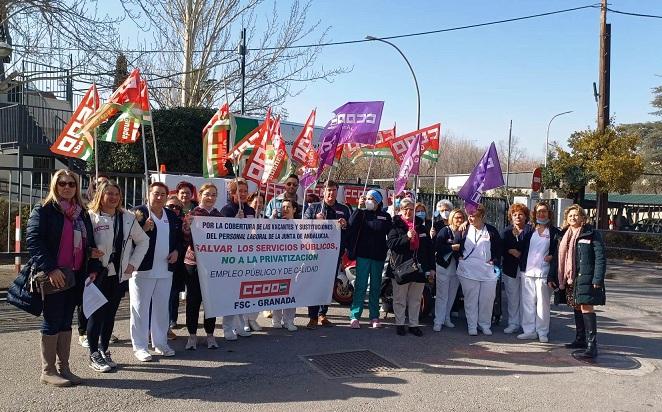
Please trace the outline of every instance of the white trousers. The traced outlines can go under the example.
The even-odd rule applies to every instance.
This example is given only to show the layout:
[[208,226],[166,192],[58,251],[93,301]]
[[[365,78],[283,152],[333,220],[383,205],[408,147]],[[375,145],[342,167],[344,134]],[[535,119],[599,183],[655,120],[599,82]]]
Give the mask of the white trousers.
[[280,309],[272,311],[272,323],[278,325],[282,323],[286,325],[293,324],[296,314],[296,308],[290,308],[286,309]]
[[522,278],[525,276],[518,270],[516,279],[506,275],[502,276],[504,283],[507,300],[508,323],[507,327],[519,327],[521,324],[521,314],[520,303]]
[[469,331],[476,330],[478,326],[483,330],[491,328],[492,313],[496,292],[497,280],[483,281],[472,280],[464,277],[458,277],[462,287],[464,298],[464,307]]
[[425,284],[413,282],[402,285],[398,285],[395,281],[392,281],[393,289],[393,309],[395,316],[395,322],[397,326],[405,325],[406,313],[408,316],[409,326],[414,327],[420,326],[418,322],[422,295]]
[[244,324],[244,325],[248,323],[249,320],[254,321],[256,321],[258,317],[259,313],[260,312],[254,312],[256,313],[251,313],[240,315],[242,316],[242,320]]
[[[129,280],[130,310],[130,331],[133,350],[148,350],[148,337],[151,331],[152,346],[161,349],[168,347],[167,340],[167,334],[169,326],[169,299],[172,281],[172,277],[162,278],[145,278],[133,276]],[[150,302],[152,307],[150,320]]]
[[459,280],[456,274],[456,268],[457,270],[454,259],[446,269],[436,264],[436,287],[435,308],[434,325],[441,325],[446,321],[450,321],[450,314],[456,295],[459,285]]
[[244,322],[243,319],[243,315],[228,315],[222,317],[223,330],[225,336],[233,335],[237,329],[243,331]]
[[524,333],[530,333],[537,332],[539,336],[547,337],[549,332],[550,322],[550,305],[551,291],[548,286],[545,278],[538,278],[522,276],[522,298],[521,302],[522,320],[522,326]]

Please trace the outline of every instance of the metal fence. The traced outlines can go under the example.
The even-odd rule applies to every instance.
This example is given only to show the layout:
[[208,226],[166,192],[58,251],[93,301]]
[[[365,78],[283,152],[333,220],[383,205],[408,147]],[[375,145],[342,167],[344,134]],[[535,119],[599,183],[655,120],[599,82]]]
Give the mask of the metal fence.
[[[504,229],[508,224],[507,212],[508,208],[508,204],[507,199],[494,197],[481,197],[481,203],[486,207],[486,222],[494,226],[499,230]],[[418,193],[418,200],[426,205],[428,212],[432,213],[435,209],[433,194],[429,193]],[[437,202],[442,199],[447,199],[452,202],[456,208],[462,208],[464,204],[464,201],[456,195],[444,194],[439,194],[435,197]]]

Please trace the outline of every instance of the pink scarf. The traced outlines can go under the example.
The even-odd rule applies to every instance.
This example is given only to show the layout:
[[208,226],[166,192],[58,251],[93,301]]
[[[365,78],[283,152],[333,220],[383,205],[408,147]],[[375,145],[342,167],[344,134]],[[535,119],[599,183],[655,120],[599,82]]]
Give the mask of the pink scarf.
[[[419,247],[419,237],[416,235],[410,239],[410,250],[412,251],[416,251]],[[415,230],[414,222],[408,219],[405,219],[401,217],[401,218],[406,224],[408,228],[408,230]]]
[[569,226],[561,241],[559,248],[559,263],[558,272],[559,288],[564,289],[566,284],[568,285],[572,285],[575,271],[575,258],[576,246],[579,235],[581,232],[581,227],[576,229]]
[[80,269],[83,265],[87,240],[87,232],[82,217],[82,207],[78,204],[62,200],[58,202],[58,203],[61,208],[65,218],[66,219],[71,222],[73,229],[73,269],[76,270]]

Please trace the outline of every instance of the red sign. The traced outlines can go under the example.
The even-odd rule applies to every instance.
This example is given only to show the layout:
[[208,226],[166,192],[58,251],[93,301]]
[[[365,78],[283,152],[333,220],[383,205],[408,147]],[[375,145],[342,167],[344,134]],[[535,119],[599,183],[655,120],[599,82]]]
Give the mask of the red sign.
[[541,190],[542,186],[542,172],[541,168],[536,168],[533,173],[531,188],[534,192],[538,192]]
[[259,298],[271,296],[289,296],[291,279],[281,279],[279,280],[258,281],[242,282],[240,286],[240,299],[251,298]]
[[364,192],[364,186],[360,185],[344,185],[344,203],[347,205],[358,206],[358,202],[360,197]]

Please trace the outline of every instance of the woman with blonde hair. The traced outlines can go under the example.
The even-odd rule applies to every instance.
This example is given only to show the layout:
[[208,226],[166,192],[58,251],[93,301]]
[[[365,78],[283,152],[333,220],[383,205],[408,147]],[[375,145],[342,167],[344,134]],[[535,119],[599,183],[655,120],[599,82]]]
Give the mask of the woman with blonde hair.
[[558,285],[560,289],[566,291],[567,303],[573,307],[576,330],[576,336],[574,341],[565,347],[570,348],[586,348],[582,355],[588,358],[595,358],[597,354],[597,334],[596,315],[594,311],[594,305],[604,305],[606,301],[604,282],[606,269],[606,260],[602,235],[586,223],[586,214],[580,205],[574,204],[565,209],[563,227],[558,253]]
[[452,329],[455,325],[451,322],[450,315],[451,311],[459,285],[459,280],[456,272],[460,256],[462,233],[460,226],[467,220],[466,215],[461,209],[454,209],[447,215],[448,225],[443,227],[437,234],[434,240],[436,268],[436,283],[435,312],[433,330],[437,332],[441,330],[443,325]]
[[79,177],[71,171],[62,169],[57,171],[52,177],[48,194],[42,203],[35,206],[30,215],[26,229],[26,243],[30,258],[29,264],[37,272],[44,272],[48,277],[50,284],[56,291],[43,297],[43,321],[41,329],[41,349],[42,371],[40,380],[43,383],[61,387],[82,383],[81,379],[71,372],[69,364],[71,341],[71,327],[75,306],[81,301],[83,288],[87,278],[93,282],[100,268],[98,258],[102,253],[96,248],[91,221],[83,206],[80,191]]
[[95,283],[108,301],[88,318],[87,331],[90,355],[88,364],[94,371],[107,372],[117,367],[116,363],[112,360],[109,345],[114,326],[115,318],[120,302],[125,293],[122,283],[132,277],[141,263],[149,247],[149,239],[136,220],[134,214],[122,208],[122,194],[118,183],[107,181],[99,185],[93,199],[88,205],[89,212],[94,232],[94,238],[98,249],[102,251],[101,262],[102,269]]

